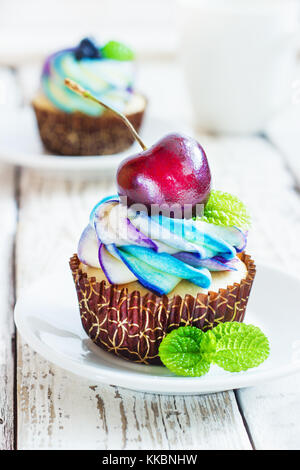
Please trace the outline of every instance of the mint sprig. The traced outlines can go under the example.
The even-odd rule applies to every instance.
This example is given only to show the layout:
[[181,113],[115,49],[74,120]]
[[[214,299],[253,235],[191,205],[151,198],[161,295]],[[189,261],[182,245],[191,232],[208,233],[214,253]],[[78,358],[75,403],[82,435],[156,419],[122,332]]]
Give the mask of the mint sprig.
[[239,198],[229,193],[216,190],[212,190],[209,199],[204,208],[204,214],[201,220],[217,225],[230,226],[235,226],[247,230],[251,224],[251,219],[246,206]]
[[214,363],[226,370],[232,372],[239,372],[258,366],[268,357],[270,349],[268,339],[258,327],[237,322],[226,322],[220,324],[211,330],[204,332],[197,328],[191,326],[181,327],[173,331],[166,336],[161,343],[159,349],[160,359],[167,368],[177,375],[194,377],[204,375],[209,371],[211,363]]

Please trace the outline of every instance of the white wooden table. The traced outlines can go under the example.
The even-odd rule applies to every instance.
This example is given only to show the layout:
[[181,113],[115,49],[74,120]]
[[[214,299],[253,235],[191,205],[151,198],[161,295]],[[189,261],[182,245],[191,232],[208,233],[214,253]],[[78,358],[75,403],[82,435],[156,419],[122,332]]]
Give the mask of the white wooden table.
[[[30,348],[15,331],[13,320],[14,303],[20,292],[45,274],[61,268],[76,250],[77,241],[93,204],[104,195],[114,191],[114,178],[100,178],[96,181],[66,179],[37,173],[31,170],[0,165],[0,203],[1,225],[0,250],[0,449],[7,449],[291,449],[300,449],[300,374],[256,387],[202,396],[164,396],[139,393],[86,381],[47,362]],[[291,160],[288,165],[285,153],[278,150],[266,140],[258,137],[240,138],[197,136],[206,149],[213,170],[214,187],[238,194],[248,205],[253,215],[253,227],[250,235],[248,251],[259,261],[271,263],[293,272],[300,271],[300,191]],[[140,83],[150,99],[151,113],[175,117],[184,124],[190,118],[190,111],[182,77],[177,63],[142,63],[140,69]],[[28,99],[28,82],[24,70],[16,70],[14,74],[2,70],[2,74],[10,74],[9,85],[14,92],[11,96],[10,105],[24,104]],[[286,312],[282,312],[284,327],[293,327],[285,323]]]

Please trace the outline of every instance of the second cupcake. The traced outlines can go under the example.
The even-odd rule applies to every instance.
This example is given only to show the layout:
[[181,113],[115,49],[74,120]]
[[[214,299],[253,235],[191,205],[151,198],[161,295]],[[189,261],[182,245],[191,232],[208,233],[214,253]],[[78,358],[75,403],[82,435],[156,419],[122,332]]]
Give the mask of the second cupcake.
[[98,98],[120,112],[124,113],[137,130],[140,128],[146,106],[146,97],[134,91],[134,83],[135,69],[133,52],[123,44],[111,41],[99,48],[92,40],[84,38],[77,47],[61,50],[48,57],[43,67],[41,83],[41,88],[34,98],[32,104],[36,115],[40,136],[45,147],[52,152],[63,155],[75,155],[81,156],[114,154],[125,150],[133,143],[133,139],[124,125],[114,114],[75,94],[66,87],[63,78],[68,77],[78,82],[81,86],[85,87]]

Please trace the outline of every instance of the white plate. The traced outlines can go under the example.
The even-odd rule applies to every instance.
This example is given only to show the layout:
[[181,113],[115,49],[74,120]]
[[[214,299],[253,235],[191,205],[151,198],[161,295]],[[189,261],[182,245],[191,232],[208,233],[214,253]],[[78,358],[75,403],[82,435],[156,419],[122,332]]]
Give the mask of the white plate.
[[[50,361],[76,374],[89,379],[94,383],[105,383],[145,392],[169,394],[194,394],[209,393],[250,386],[272,379],[290,374],[300,369],[300,317],[295,293],[300,291],[300,280],[269,267],[259,265],[246,316],[246,323],[251,323],[261,327],[270,340],[271,350],[269,358],[259,367],[240,373],[227,372],[214,365],[206,376],[195,378],[176,377],[162,366],[141,365],[128,362],[100,349],[86,335],[81,325],[74,285],[70,274],[66,271],[61,278],[61,289],[52,290],[52,278],[46,278],[34,286],[18,299],[15,311],[15,322],[20,333],[32,348]],[[55,287],[59,283],[56,278]]]
[[[141,151],[139,144],[135,143],[127,150],[117,154],[106,156],[62,156],[52,154],[45,149],[41,142],[33,110],[28,107],[18,109],[1,111],[0,116],[0,160],[11,164],[59,173],[64,175],[85,174],[98,178],[104,173],[116,171],[119,164],[125,157]],[[146,112],[141,131],[141,136],[145,143],[150,146],[166,134],[179,129],[182,131],[182,125],[170,120],[166,120],[152,116]],[[190,133],[187,128],[183,132]]]

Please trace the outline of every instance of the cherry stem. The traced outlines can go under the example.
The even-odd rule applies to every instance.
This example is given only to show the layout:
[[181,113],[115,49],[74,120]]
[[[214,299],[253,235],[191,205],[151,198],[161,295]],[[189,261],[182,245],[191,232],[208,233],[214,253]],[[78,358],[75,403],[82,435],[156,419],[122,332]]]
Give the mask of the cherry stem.
[[143,150],[147,149],[146,145],[145,145],[129,120],[121,113],[110,107],[104,103],[100,100],[96,98],[88,91],[83,88],[73,80],[65,78],[64,82],[66,86],[83,97],[91,100],[102,106],[106,109],[112,112],[120,118],[124,122],[135,139],[139,143]]

